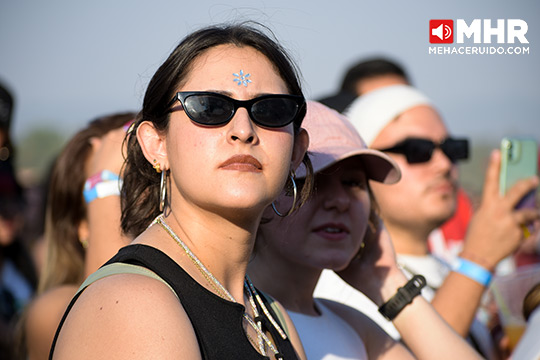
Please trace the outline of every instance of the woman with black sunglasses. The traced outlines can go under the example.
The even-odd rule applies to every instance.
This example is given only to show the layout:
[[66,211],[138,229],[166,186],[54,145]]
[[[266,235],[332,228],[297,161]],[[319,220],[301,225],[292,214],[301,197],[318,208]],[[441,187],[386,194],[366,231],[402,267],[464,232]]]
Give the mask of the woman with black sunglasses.
[[[206,28],[195,32],[185,38],[156,72],[148,86],[140,116],[129,132],[122,195],[122,230],[136,239],[89,278],[71,304],[60,326],[51,354],[53,359],[87,359],[104,358],[125,359],[172,358],[197,359],[288,359],[305,358],[301,345],[290,319],[270,304],[246,279],[245,273],[262,213],[283,190],[293,185],[295,168],[304,160],[309,170],[309,160],[305,157],[308,141],[307,133],[300,127],[305,113],[305,103],[294,66],[281,47],[262,31],[247,25],[226,25]],[[310,193],[308,185],[300,197],[305,198]]]

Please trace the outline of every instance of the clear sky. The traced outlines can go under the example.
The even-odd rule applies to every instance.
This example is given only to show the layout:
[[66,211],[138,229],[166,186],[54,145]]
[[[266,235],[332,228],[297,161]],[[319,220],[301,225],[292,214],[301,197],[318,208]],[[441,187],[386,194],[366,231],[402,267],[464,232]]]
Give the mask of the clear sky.
[[[217,22],[252,19],[263,23],[272,29],[297,62],[303,75],[306,95],[313,99],[333,92],[338,88],[345,68],[366,56],[385,55],[399,61],[406,67],[414,84],[435,101],[452,132],[458,135],[470,135],[473,140],[487,140],[496,144],[503,135],[530,135],[540,140],[540,2],[535,0],[499,1],[409,1],[395,0],[377,1],[264,0],[196,1],[176,0],[95,0],[89,1],[67,0],[1,0],[0,5],[0,79],[14,91],[17,101],[14,119],[14,136],[20,138],[37,126],[56,128],[66,134],[71,134],[96,116],[121,110],[137,110],[140,106],[147,82],[155,70],[184,35],[197,28]],[[429,55],[429,19],[463,19],[468,23],[475,19],[522,19],[528,23],[527,44],[513,44],[530,48],[528,55]],[[454,46],[473,46],[472,39]]]

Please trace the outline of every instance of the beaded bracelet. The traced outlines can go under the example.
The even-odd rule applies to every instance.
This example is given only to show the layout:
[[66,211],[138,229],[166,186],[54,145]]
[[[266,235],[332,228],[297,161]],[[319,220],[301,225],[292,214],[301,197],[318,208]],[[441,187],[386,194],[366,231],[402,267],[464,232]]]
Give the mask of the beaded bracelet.
[[391,321],[402,311],[404,307],[411,303],[413,299],[421,293],[421,289],[426,286],[426,280],[424,276],[420,275],[415,275],[402,287],[398,288],[397,293],[393,296],[385,303],[379,307],[379,311],[387,320]]
[[490,271],[479,265],[474,262],[464,259],[458,256],[453,262],[451,267],[452,271],[459,273],[477,282],[483,286],[487,287],[491,281],[492,275]]
[[103,171],[92,176],[86,180],[84,187],[83,193],[86,203],[89,203],[94,200],[98,198],[103,198],[109,196],[116,195],[120,195],[120,190],[122,183],[117,174],[115,174],[108,170],[103,170]]

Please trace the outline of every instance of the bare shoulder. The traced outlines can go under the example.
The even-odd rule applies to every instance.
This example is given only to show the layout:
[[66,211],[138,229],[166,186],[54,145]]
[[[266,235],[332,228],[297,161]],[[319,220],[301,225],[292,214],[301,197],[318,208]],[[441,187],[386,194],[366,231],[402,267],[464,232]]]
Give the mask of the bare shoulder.
[[26,318],[24,326],[29,359],[46,359],[53,338],[59,323],[69,303],[76,292],[78,287],[77,285],[63,285],[54,288],[42,294],[33,300],[27,310]]
[[55,351],[54,359],[90,359],[103,358],[126,359],[153,359],[182,358],[199,359],[200,355],[197,340],[188,317],[174,293],[164,284],[158,280],[145,276],[133,274],[117,274],[102,279],[94,283],[83,292],[73,307],[61,331]]

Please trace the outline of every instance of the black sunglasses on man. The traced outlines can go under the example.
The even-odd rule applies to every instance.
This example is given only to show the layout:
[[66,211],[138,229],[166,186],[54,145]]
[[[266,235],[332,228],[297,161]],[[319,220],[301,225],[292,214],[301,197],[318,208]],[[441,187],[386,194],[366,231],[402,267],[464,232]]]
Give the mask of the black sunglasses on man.
[[466,160],[469,155],[469,144],[468,139],[456,139],[448,137],[439,143],[436,143],[431,140],[422,138],[417,138],[409,137],[394,146],[384,149],[378,149],[381,151],[401,154],[405,155],[406,159],[409,164],[415,164],[427,162],[431,159],[433,152],[436,148],[440,148],[447,157],[455,164],[458,160]]

